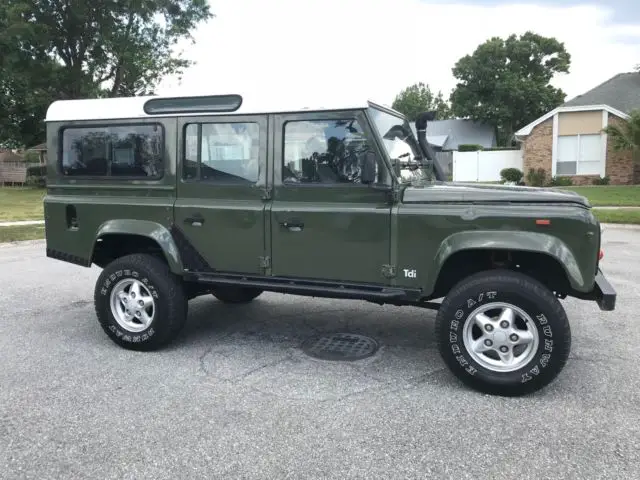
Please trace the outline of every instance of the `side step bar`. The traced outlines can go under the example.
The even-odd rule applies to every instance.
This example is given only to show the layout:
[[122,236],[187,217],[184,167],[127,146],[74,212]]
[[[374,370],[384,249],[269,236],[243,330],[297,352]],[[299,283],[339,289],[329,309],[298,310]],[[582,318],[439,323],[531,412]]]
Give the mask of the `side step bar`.
[[415,302],[419,296],[419,291],[409,291],[400,288],[396,288],[339,284],[324,282],[314,282],[296,279],[276,278],[263,279],[254,277],[243,277],[215,274],[192,274],[187,276],[188,280],[210,285],[246,287],[257,288],[267,291],[328,298],[390,301],[394,300],[409,304]]

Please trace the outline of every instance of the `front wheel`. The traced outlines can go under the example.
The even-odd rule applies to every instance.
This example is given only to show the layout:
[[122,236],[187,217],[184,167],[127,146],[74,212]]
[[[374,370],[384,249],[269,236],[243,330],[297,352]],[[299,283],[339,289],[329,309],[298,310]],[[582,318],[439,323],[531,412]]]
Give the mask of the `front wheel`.
[[521,273],[510,271],[489,271],[473,275],[457,284],[443,302],[436,318],[436,335],[440,353],[450,370],[467,385],[481,392],[509,396],[523,395],[543,388],[556,378],[566,363],[570,351],[571,335],[568,319],[562,306],[554,294],[538,281]]

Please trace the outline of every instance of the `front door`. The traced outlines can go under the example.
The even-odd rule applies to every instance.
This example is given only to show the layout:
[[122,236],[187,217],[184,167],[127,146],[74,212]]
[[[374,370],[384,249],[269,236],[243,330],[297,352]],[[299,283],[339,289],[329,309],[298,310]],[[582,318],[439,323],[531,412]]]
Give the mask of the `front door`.
[[[382,273],[383,265],[388,264],[390,257],[390,227],[391,209],[388,171],[382,162],[378,147],[374,142],[363,113],[355,111],[275,115],[274,122],[273,200],[270,206],[270,226],[272,275],[276,276],[362,283],[389,283]],[[373,152],[377,161],[376,183],[366,185],[360,182],[361,165],[366,151]]]
[[263,198],[266,179],[267,137],[267,117],[261,116],[186,117],[179,120],[179,141],[178,198],[174,208],[175,223],[211,268],[220,271],[255,274],[262,274],[261,258],[265,256],[265,204]]

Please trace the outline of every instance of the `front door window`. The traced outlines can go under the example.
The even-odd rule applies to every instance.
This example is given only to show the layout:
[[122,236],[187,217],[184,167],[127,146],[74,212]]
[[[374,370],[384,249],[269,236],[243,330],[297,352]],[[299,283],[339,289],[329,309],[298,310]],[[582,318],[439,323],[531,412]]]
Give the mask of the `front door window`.
[[[356,184],[361,183],[361,175],[366,153],[371,151],[362,128],[356,119],[347,120],[323,120],[289,121],[284,126],[284,151],[283,184],[307,184],[311,183],[330,184]],[[377,161],[376,166],[376,184],[380,169]]]

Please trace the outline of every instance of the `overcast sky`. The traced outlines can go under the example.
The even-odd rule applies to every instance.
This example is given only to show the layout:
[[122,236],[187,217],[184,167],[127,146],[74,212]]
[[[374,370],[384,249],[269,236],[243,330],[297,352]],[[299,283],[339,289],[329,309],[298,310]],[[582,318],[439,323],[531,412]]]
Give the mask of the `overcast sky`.
[[521,34],[528,30],[547,36],[554,36],[564,43],[572,58],[571,72],[558,77],[552,83],[564,89],[570,99],[620,72],[631,71],[640,61],[640,0],[613,0],[587,3],[574,0],[532,0],[528,2],[496,0],[469,0],[465,3],[443,0],[436,2],[416,0],[209,0],[216,17],[195,32],[196,45],[184,45],[185,55],[198,63],[186,72],[180,85],[172,78],[165,82],[157,93],[170,94],[179,91],[191,93],[239,93],[248,98],[286,98],[306,104],[321,104],[327,100],[340,101],[365,97],[389,104],[400,89],[419,80],[448,95],[456,83],[451,71],[455,62],[491,36],[505,37],[512,33]]

